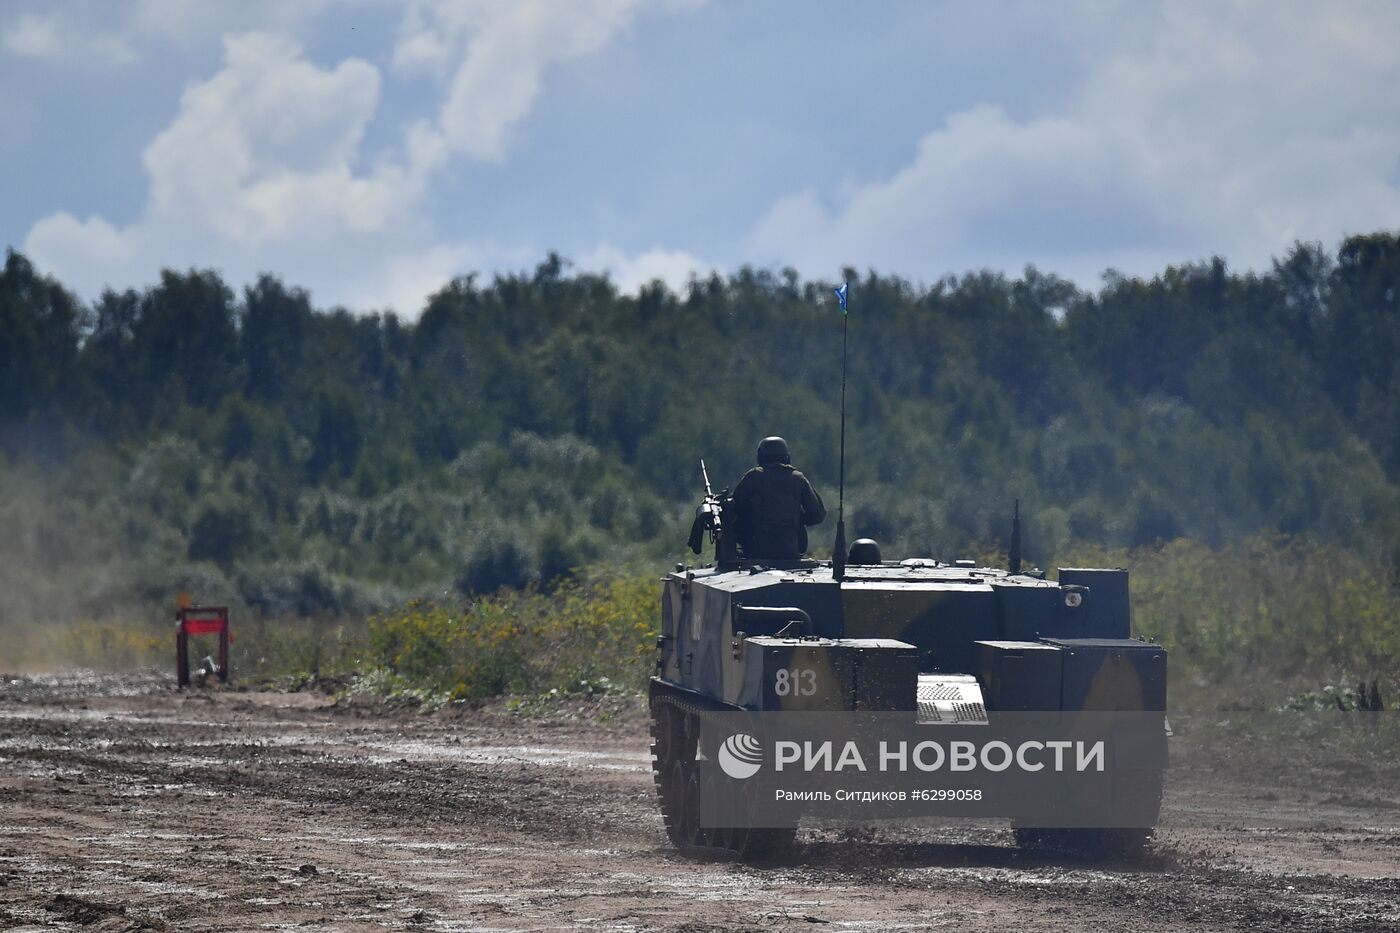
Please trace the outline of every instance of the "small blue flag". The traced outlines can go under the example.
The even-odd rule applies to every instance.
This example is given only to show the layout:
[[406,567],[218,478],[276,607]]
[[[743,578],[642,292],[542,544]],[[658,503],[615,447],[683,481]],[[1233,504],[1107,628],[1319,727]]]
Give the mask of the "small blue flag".
[[847,313],[848,284],[843,282],[839,287],[834,290],[839,302],[839,304],[844,317]]

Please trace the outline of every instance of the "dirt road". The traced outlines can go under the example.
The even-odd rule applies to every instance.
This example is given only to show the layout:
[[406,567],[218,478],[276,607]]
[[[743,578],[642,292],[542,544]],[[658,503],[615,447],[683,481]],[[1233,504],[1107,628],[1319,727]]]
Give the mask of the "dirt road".
[[1135,864],[1096,864],[1061,855],[1018,851],[1005,828],[978,825],[897,836],[853,832],[808,834],[787,862],[761,866],[687,861],[667,849],[654,803],[640,703],[624,700],[561,703],[528,715],[502,707],[420,714],[363,709],[314,694],[226,691],[176,693],[162,677],[5,678],[0,684],[0,929],[197,930],[261,929],[428,930],[749,930],[828,929],[1089,930],[1265,929],[1366,931],[1400,929],[1400,792],[1393,769],[1353,765],[1341,776],[1321,774],[1326,765],[1254,767],[1175,739],[1163,828],[1149,858]]

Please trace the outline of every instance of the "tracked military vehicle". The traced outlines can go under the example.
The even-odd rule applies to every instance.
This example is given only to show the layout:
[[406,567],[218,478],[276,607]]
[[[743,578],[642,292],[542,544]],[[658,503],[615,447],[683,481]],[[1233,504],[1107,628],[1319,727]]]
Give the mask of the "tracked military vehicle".
[[[707,536],[714,546],[714,563],[678,568],[665,579],[655,676],[649,681],[654,777],[669,840],[687,853],[762,858],[792,841],[795,825],[765,819],[774,804],[772,796],[733,803],[751,787],[714,767],[717,759],[742,760],[740,776],[760,769],[765,723],[819,713],[876,722],[857,731],[904,723],[931,748],[945,738],[976,739],[986,748],[1030,721],[1073,732],[1100,713],[1135,718],[1110,724],[1120,745],[1110,748],[1109,773],[1095,773],[1091,790],[1077,774],[1062,778],[1060,809],[1038,808],[1048,781],[980,799],[974,813],[948,789],[946,806],[920,804],[919,814],[1010,816],[1020,844],[1063,846],[1098,852],[1136,849],[1148,838],[1158,816],[1165,759],[1166,651],[1160,646],[1132,637],[1127,570],[1062,568],[1056,580],[1020,566],[1018,522],[1008,570],[925,558],[881,561],[876,544],[862,539],[835,560],[757,561],[745,559],[732,542],[724,494],[705,496],[689,543],[698,554]],[[842,791],[808,782],[803,799],[831,799]],[[1133,756],[1122,753],[1124,730],[1132,732]],[[931,774],[951,788],[953,776],[945,769]]]

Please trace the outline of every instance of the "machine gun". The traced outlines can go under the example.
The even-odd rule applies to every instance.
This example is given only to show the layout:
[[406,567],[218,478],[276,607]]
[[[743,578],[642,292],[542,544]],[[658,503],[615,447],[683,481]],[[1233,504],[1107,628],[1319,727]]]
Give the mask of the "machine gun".
[[688,541],[689,548],[696,554],[701,554],[706,536],[714,543],[717,562],[727,562],[736,559],[735,548],[730,536],[725,514],[726,507],[730,501],[727,489],[718,494],[713,491],[703,458],[700,462],[705,491],[703,501],[697,508]]

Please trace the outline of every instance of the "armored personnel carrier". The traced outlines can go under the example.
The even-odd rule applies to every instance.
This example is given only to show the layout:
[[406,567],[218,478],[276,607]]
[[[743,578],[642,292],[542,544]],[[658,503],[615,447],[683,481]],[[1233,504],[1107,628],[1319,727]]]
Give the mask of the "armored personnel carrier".
[[[795,823],[770,820],[774,797],[749,800],[716,819],[716,799],[730,804],[750,787],[714,764],[741,761],[739,776],[759,770],[765,755],[763,729],[780,714],[792,719],[820,712],[831,718],[902,724],[930,741],[975,738],[984,748],[1015,732],[1025,737],[1027,720],[1071,734],[1101,713],[1121,717],[1108,726],[1122,746],[1126,728],[1137,752],[1129,757],[1111,746],[1107,773],[1094,772],[1091,790],[1076,774],[1063,777],[1059,809],[1038,807],[1045,783],[982,797],[971,809],[949,789],[942,809],[927,796],[917,814],[1010,817],[1019,843],[1104,853],[1135,850],[1148,839],[1158,816],[1165,759],[1166,652],[1161,646],[1132,638],[1127,570],[1062,568],[1054,581],[1020,567],[1018,521],[1008,570],[930,559],[881,560],[876,543],[863,539],[832,561],[761,562],[743,559],[729,537],[724,496],[708,495],[697,515],[690,546],[698,553],[706,535],[714,543],[715,562],[701,567],[678,566],[665,580],[655,676],[650,681],[653,769],[669,840],[687,853],[763,858],[792,840]],[[809,782],[801,797],[832,799],[832,790]],[[896,819],[912,811],[907,803],[883,814]],[[953,787],[947,769],[933,775]]]

